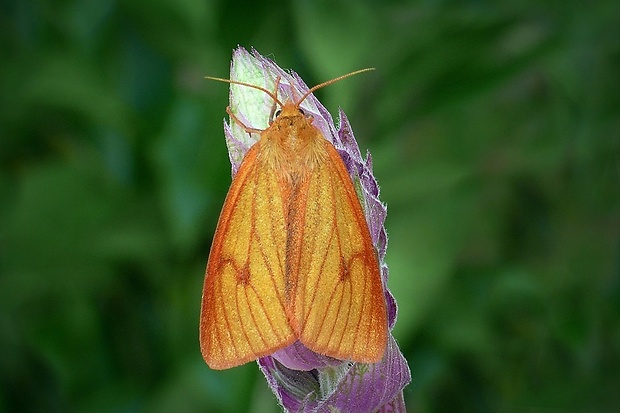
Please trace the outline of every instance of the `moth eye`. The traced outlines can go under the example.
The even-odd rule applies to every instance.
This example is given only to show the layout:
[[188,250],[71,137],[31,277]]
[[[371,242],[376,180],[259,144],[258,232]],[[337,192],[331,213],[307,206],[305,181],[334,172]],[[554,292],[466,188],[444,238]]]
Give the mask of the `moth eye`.
[[306,115],[304,110],[300,108],[299,107],[299,111],[304,117]]
[[281,114],[281,110],[279,108],[274,114],[274,118],[280,117],[278,116]]

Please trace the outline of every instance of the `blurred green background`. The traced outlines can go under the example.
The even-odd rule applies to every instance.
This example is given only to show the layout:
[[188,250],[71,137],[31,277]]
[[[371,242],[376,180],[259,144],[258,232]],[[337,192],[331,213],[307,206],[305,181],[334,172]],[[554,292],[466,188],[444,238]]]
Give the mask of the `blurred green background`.
[[409,412],[618,412],[620,408],[619,150],[620,120],[620,4],[616,1],[575,2],[391,1],[327,1],[257,2],[137,0],[34,1],[4,0],[0,6],[0,412],[278,412],[279,408],[255,364],[216,373],[203,363],[198,346],[198,318],[204,269],[216,221],[231,178],[222,129],[228,86],[204,80],[205,75],[227,77],[232,50],[239,44],[276,59],[281,67],[293,68],[311,85],[362,67],[375,66],[377,71],[351,78],[317,93],[334,115],[339,105],[348,113],[362,150],[370,149],[388,213],[390,286],[400,305],[395,335],[411,366],[413,381],[404,391]]

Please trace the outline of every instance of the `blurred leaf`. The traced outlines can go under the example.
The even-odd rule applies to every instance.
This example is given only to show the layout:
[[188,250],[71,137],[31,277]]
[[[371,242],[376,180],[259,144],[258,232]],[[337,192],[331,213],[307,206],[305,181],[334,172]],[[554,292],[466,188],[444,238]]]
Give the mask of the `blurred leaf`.
[[214,165],[221,165],[227,162],[225,153],[221,151],[219,159],[210,156],[207,144],[216,139],[212,138],[207,141],[205,137],[204,112],[201,108],[202,102],[190,101],[179,101],[176,108],[174,108],[163,131],[156,148],[155,159],[159,167],[163,182],[162,195],[169,217],[168,222],[172,223],[173,244],[184,250],[195,244],[198,237],[204,233],[205,228],[201,224],[204,220],[205,211],[208,207],[215,210],[219,209],[219,203],[210,198],[210,194],[205,191],[212,177],[208,176]]

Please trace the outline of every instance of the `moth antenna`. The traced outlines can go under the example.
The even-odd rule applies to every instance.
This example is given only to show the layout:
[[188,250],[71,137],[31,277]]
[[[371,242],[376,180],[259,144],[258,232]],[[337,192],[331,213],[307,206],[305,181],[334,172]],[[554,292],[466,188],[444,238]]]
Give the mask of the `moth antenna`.
[[[205,76],[206,79],[217,81],[249,87],[254,89],[259,90],[265,93],[272,98],[275,102],[281,106],[283,106],[282,102],[278,99],[275,93],[263,87],[244,82],[234,80],[215,77]],[[276,82],[276,88],[279,83],[279,79]],[[277,94],[277,88],[276,91]]]
[[315,91],[321,88],[326,86],[337,82],[351,76],[365,72],[375,70],[375,68],[365,68],[342,75],[314,86],[307,91],[307,92],[303,94],[300,100],[295,103],[296,108],[311,94]]
[[[278,104],[282,105],[278,100],[274,100],[272,107],[270,111],[269,120],[270,125],[272,121]],[[275,95],[277,96],[278,91],[281,79],[281,76],[277,76],[276,80],[275,81],[275,86],[274,91],[275,89]]]

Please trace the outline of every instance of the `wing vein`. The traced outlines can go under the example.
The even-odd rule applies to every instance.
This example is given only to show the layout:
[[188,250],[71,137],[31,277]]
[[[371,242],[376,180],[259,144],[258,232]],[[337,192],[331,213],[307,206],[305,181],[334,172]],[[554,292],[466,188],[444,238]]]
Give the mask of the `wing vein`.
[[[226,331],[232,331],[232,326],[230,320],[228,316],[228,312],[225,305],[222,305],[222,311],[226,326]],[[238,357],[239,351],[236,345],[236,341],[234,338],[230,340],[235,353]],[[223,353],[224,352],[223,347],[222,345],[220,349]],[[222,279],[220,277],[220,283],[222,283]],[[219,295],[223,296],[223,293]],[[220,290],[222,290],[221,287]],[[217,327],[217,322],[216,325]]]
[[[268,253],[262,239],[258,234],[257,231],[253,231],[256,237],[263,263],[269,274],[269,279],[273,289],[276,293],[275,295],[280,308],[284,309],[284,303],[281,294],[278,294],[279,289],[277,284],[276,277],[274,268],[268,257]],[[265,304],[260,295],[255,291],[256,296],[259,302],[271,329],[275,336],[282,340],[286,337],[281,337],[277,332],[274,321],[273,320],[265,309]],[[273,239],[277,238],[275,225],[272,221],[269,230]],[[281,251],[276,249],[278,259],[279,269],[283,268],[282,262]],[[269,212],[271,212],[273,205],[272,198],[268,196],[269,202]],[[257,221],[254,216],[251,221],[254,229],[255,224]],[[256,208],[252,208],[254,213]],[[255,179],[258,181],[258,175]],[[252,202],[256,202],[255,198]]]
[[[344,323],[345,328],[343,328],[339,335],[341,337],[335,337],[334,331],[335,331],[341,313],[345,290],[346,285],[350,285],[350,279],[345,283],[342,277],[342,274],[337,274],[338,278],[337,287],[333,289],[332,297],[330,297],[330,306],[334,295],[338,291],[340,291],[340,300],[336,308],[337,309],[332,328],[328,337],[328,346],[330,341],[335,338],[337,342],[336,348],[340,348],[343,341],[350,314],[350,305],[348,306],[347,313],[347,317]],[[331,200],[334,207],[332,211],[332,222],[336,224],[332,227],[333,235],[330,241],[330,246],[333,242],[337,242],[338,256],[339,263],[342,264],[343,255],[342,246],[342,238],[339,229],[336,203],[337,201],[337,195],[335,190],[335,186],[332,181],[331,190]]]
[[[325,248],[325,254],[322,254],[322,259],[318,271],[318,275],[315,280],[312,290],[312,296],[310,301],[308,303],[305,299],[305,293],[304,296],[304,309],[308,308],[312,308],[312,303],[315,303],[316,296],[319,290],[319,284],[321,280],[321,275],[325,267],[327,261],[329,248]],[[330,233],[328,241],[328,247],[332,245],[333,240],[336,233],[334,226],[332,225],[330,228]],[[310,315],[310,311],[306,314],[304,314],[304,324],[306,324]],[[323,316],[321,323],[321,328],[325,319]],[[304,287],[304,292],[307,291]],[[333,193],[333,186],[332,191]]]
[[[257,218],[256,220],[257,210],[257,200],[258,196],[255,190],[252,199],[252,219],[250,220],[252,227],[251,233],[256,241],[264,267],[269,275],[269,280],[273,288],[273,291],[277,291],[278,289],[275,277],[275,271],[268,258],[268,253],[265,245],[256,228]],[[278,339],[282,339],[277,332],[274,321],[267,310],[263,299],[252,282],[250,282],[251,287],[263,313],[272,332]],[[249,311],[253,320],[257,331],[265,345],[270,346],[261,329],[253,311]],[[259,174],[254,174],[255,188],[258,186]],[[277,300],[281,307],[284,305],[279,294],[276,293]],[[251,253],[250,250],[252,243],[249,243],[247,255],[249,258]],[[273,235],[274,226],[273,223],[270,227],[270,231]],[[271,207],[271,200],[269,202]]]
[[[336,307],[336,312],[331,328],[331,330],[327,338],[327,342],[326,346],[329,346],[329,343],[333,337],[334,332],[341,309],[342,296],[340,302]],[[334,297],[341,286],[337,284],[336,288],[332,288],[330,295],[326,308],[329,311],[330,308],[332,308],[332,302],[334,301]],[[325,322],[327,319],[327,317],[320,317],[319,333],[323,330]],[[330,237],[330,241],[327,247],[331,246],[334,238],[338,238],[336,234],[336,237]],[[315,288],[315,295],[317,290],[319,288]]]

